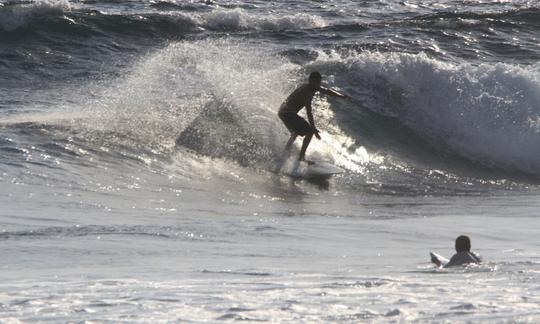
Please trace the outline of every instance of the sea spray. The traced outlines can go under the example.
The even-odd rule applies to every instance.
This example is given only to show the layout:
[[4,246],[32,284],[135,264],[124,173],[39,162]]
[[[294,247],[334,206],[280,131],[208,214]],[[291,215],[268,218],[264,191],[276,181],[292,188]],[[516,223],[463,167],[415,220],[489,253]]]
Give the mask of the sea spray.
[[[264,145],[274,147],[274,142],[279,124],[275,112],[286,95],[286,90],[292,86],[286,81],[295,74],[295,67],[279,57],[254,46],[247,46],[228,40],[207,40],[193,43],[182,42],[174,43],[155,53],[140,60],[130,72],[97,95],[97,100],[89,100],[88,105],[93,106],[94,117],[88,120],[89,129],[104,131],[113,130],[135,146],[153,147],[157,150],[169,150],[170,146],[183,131],[206,109],[214,109],[225,110],[241,123],[235,126],[247,130]],[[228,143],[214,143],[223,145]]]

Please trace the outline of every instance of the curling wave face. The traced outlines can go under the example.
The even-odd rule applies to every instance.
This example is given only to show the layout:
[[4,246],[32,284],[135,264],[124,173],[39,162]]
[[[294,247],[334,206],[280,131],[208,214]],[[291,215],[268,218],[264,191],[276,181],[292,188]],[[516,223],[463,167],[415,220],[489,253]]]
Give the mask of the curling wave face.
[[540,92],[539,65],[527,66],[499,63],[470,64],[442,62],[424,55],[367,53],[362,53],[344,58],[325,57],[322,67],[335,66],[339,67],[340,83],[359,95],[366,107],[378,113],[394,118],[420,136],[436,150],[453,154],[488,167],[538,175],[540,156],[539,142]]

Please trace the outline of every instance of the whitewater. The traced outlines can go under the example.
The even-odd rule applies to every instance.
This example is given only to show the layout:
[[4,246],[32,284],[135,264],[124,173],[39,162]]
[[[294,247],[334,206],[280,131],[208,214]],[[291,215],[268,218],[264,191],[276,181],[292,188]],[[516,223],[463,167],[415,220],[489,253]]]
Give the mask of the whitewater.
[[[0,0],[0,266],[0,319],[1,323],[40,322],[304,322],[308,323],[419,322],[537,323],[540,319],[540,254],[538,216],[540,209],[540,11],[537,1],[353,1],[349,0],[293,1],[146,1]],[[325,85],[349,95],[347,100],[317,95],[313,102],[314,117],[323,138],[311,142],[307,158],[332,163],[346,171],[329,179],[293,179],[279,170],[289,133],[276,114],[282,102],[313,71],[320,71]],[[473,250],[485,260],[482,264],[440,270],[430,263],[430,250],[449,257],[454,253],[454,239],[462,233],[471,237]],[[298,139],[291,155],[300,153]]]

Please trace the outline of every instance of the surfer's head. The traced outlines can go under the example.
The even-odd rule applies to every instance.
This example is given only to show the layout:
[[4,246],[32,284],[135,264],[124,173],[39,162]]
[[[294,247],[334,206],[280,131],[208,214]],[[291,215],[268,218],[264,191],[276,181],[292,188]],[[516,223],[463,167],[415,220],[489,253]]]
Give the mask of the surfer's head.
[[320,87],[322,79],[322,75],[319,72],[315,71],[309,74],[309,84],[317,88]]
[[469,252],[471,248],[471,244],[470,239],[468,236],[462,235],[458,237],[457,236],[455,243],[455,248],[457,252]]

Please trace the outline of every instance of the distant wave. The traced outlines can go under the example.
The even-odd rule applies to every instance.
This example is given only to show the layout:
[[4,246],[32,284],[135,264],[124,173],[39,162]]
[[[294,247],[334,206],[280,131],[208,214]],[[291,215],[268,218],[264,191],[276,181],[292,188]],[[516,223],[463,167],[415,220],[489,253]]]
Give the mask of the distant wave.
[[[257,14],[249,13],[241,8],[231,9],[217,9],[207,12],[180,12],[133,14],[129,15],[111,14],[102,13],[94,10],[90,11],[70,9],[69,3],[65,0],[46,0],[29,4],[19,4],[0,7],[0,32],[16,32],[20,29],[31,30],[43,33],[49,28],[53,29],[57,33],[62,30],[67,34],[76,33],[100,34],[107,33],[115,34],[124,33],[135,35],[139,32],[155,35],[162,33],[169,35],[180,35],[189,31],[205,30],[220,31],[267,30],[275,31],[325,27],[326,23],[322,17],[301,13],[287,15]],[[57,24],[61,24],[60,28],[54,28]]]
[[205,240],[206,236],[181,228],[158,226],[116,226],[94,225],[79,225],[68,227],[43,227],[32,230],[10,231],[6,231],[0,232],[0,241],[5,240],[40,239],[44,239],[93,236],[99,238],[102,236],[150,236],[165,239],[171,239],[191,241],[198,240]]
[[291,15],[256,15],[248,14],[245,10],[237,8],[230,10],[215,10],[207,14],[201,15],[197,18],[199,26],[215,30],[225,30],[229,29],[236,30],[262,29],[263,30],[293,30],[309,28],[318,28],[326,26],[326,22],[321,17],[302,13],[298,13]]
[[431,22],[439,20],[485,20],[489,19],[492,24],[514,25],[517,27],[531,26],[540,27],[540,7],[535,6],[531,7],[522,8],[500,12],[487,12],[483,13],[471,12],[443,12],[418,16],[409,20],[414,21],[426,21]]

